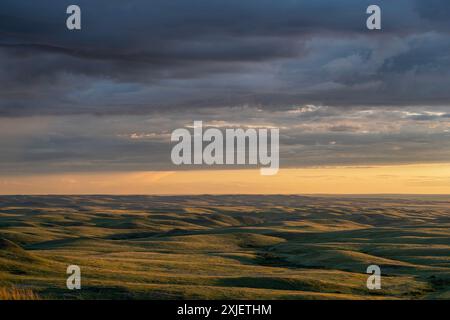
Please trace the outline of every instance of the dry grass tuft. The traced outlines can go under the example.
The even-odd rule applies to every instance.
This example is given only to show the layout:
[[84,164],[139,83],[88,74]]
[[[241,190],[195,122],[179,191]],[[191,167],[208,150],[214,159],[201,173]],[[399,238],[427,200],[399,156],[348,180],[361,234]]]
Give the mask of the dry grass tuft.
[[39,296],[29,289],[22,289],[14,287],[9,288],[1,287],[0,288],[0,300],[40,300]]

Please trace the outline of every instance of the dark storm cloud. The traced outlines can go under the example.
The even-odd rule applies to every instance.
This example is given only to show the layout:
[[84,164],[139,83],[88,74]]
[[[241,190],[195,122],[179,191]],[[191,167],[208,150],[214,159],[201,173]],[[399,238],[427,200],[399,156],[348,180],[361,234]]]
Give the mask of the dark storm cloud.
[[[172,170],[170,155],[170,133],[174,129],[191,125],[196,119],[217,127],[275,126],[280,128],[281,167],[328,165],[362,165],[397,163],[449,162],[450,157],[450,2],[446,0],[384,0],[299,1],[293,0],[111,0],[41,1],[2,0],[0,6],[0,173],[46,173],[80,171]],[[69,4],[79,4],[82,10],[82,30],[71,32],[65,28],[66,9]],[[379,4],[382,9],[382,31],[367,31],[365,9],[371,4]]]
[[[5,0],[0,4],[0,116],[21,116],[33,114],[137,114],[177,108],[220,107],[238,105],[257,105],[262,108],[281,109],[302,104],[323,104],[339,106],[378,105],[447,105],[449,100],[450,72],[450,37],[448,1],[376,1],[382,8],[383,32],[370,32],[365,29],[366,7],[374,1],[347,0],[343,1],[246,0],[144,1],[38,1],[33,2]],[[65,28],[66,6],[77,3],[82,9],[82,31],[70,32]]]

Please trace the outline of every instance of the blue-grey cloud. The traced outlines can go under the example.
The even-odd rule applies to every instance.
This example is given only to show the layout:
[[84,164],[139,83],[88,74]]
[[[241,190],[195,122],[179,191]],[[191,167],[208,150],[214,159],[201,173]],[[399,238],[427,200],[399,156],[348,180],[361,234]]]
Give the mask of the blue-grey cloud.
[[[165,110],[243,105],[256,105],[263,108],[280,109],[307,103],[341,106],[370,106],[447,105],[450,98],[448,87],[450,83],[450,29],[448,23],[448,3],[444,1],[376,1],[382,8],[383,30],[372,32],[365,29],[365,8],[374,1],[305,1],[277,0],[221,1],[217,0],[133,1],[46,1],[32,2],[5,0],[1,3],[0,35],[0,116],[20,116],[34,114],[139,114]],[[74,2],[82,8],[82,31],[70,32],[65,27],[65,8]]]
[[[280,155],[282,168],[293,167],[341,165],[366,165],[449,162],[450,156],[450,119],[444,108],[424,107],[392,108],[373,108],[369,109],[305,106],[290,110],[265,110],[249,107],[199,109],[190,113],[192,119],[203,120],[205,126],[222,128],[280,127]],[[118,171],[205,169],[209,166],[179,167],[172,165],[170,158],[171,147],[170,134],[176,128],[191,127],[194,121],[182,113],[174,113],[169,116],[165,113],[142,116],[96,116],[88,115],[0,118],[0,148],[2,152],[0,159],[0,173],[7,174]]]
[[[0,4],[0,173],[23,173],[116,170],[171,170],[169,133],[198,119],[219,126],[271,125],[281,127],[281,158],[283,167],[324,165],[406,163],[449,161],[450,67],[450,10],[448,0],[341,0],[296,1],[292,0],[136,0],[124,1],[114,0],[40,1],[2,0]],[[82,30],[71,32],[65,28],[66,6],[77,3],[82,9]],[[375,3],[382,7],[382,31],[366,30],[366,7]]]

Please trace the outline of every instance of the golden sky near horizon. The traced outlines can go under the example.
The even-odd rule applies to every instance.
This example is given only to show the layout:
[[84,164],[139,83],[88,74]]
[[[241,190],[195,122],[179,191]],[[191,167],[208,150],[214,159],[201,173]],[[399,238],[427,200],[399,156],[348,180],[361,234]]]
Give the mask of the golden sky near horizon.
[[56,174],[21,176],[0,176],[0,193],[5,195],[12,194],[377,194],[381,193],[392,194],[450,194],[450,163],[436,164],[336,167],[281,169],[276,176],[261,176],[259,170],[217,170],[133,172]]

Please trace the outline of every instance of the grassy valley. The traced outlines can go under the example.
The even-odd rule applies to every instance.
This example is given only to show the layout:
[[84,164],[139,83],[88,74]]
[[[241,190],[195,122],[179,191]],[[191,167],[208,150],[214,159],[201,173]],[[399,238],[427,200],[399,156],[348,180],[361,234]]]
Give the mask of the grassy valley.
[[[316,197],[290,196],[244,196],[0,196],[0,299],[22,298],[57,299],[450,299],[450,198],[442,196]],[[68,265],[80,265],[82,274],[82,289],[71,291],[66,288],[66,269]],[[382,290],[368,290],[366,268],[373,263],[382,268]]]

